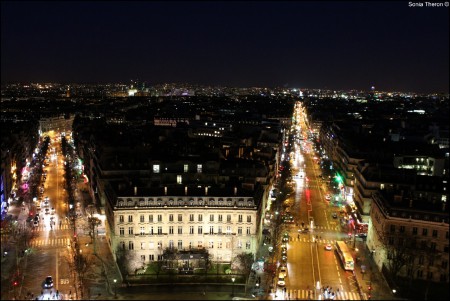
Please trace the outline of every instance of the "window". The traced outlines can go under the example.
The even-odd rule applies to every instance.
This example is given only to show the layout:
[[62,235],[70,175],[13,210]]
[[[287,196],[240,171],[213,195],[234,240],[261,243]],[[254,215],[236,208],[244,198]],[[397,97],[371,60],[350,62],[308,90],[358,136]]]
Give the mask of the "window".
[[198,216],[198,221],[201,222],[203,221],[203,216],[204,215],[200,214]]
[[197,164],[197,173],[202,173],[202,164]]
[[125,250],[125,242],[121,241],[123,242],[120,243],[123,250]]
[[169,216],[169,221],[172,222],[174,221],[174,216],[175,215],[171,214]]
[[242,235],[242,227],[238,227],[238,235]]
[[231,215],[227,215],[227,222],[231,222]]
[[145,259],[145,255],[141,255],[141,261],[143,261],[144,263]]
[[145,243],[143,242],[141,242],[141,250],[145,249]]
[[427,279],[433,279],[433,272],[429,271],[427,273]]
[[129,235],[133,235],[133,227],[129,227],[128,230]]
[[177,184],[182,184],[182,176],[181,175],[177,175]]
[[433,238],[437,238],[438,234],[438,231],[437,230],[433,230],[432,232],[432,236]]
[[169,234],[174,234],[174,227],[173,226],[169,226]]
[[431,243],[430,247],[431,251],[436,251],[436,246],[437,246],[435,242],[431,242]]
[[210,214],[210,222],[214,222],[214,215],[212,214]]
[[218,221],[221,222],[223,221],[223,217],[222,214],[219,214],[218,217]]
[[133,222],[133,216],[132,215],[128,215],[128,222]]
[[394,245],[394,238],[393,237],[389,237],[388,242],[389,245]]
[[183,230],[182,232],[183,227],[182,226],[178,226],[178,234],[183,234]]
[[198,226],[198,234],[203,234],[203,231],[202,226]]
[[238,222],[243,222],[243,215],[239,214],[241,215],[238,215]]
[[173,240],[169,240],[169,249],[173,249],[174,247],[174,241]]
[[134,245],[133,241],[129,241],[129,250],[134,250]]
[[223,241],[219,240],[217,246],[217,248],[221,249],[222,247],[222,242]]
[[140,235],[144,235],[145,233],[145,227],[140,227]]
[[153,165],[153,173],[160,173],[160,165]]
[[149,261],[154,261],[154,254],[150,254],[149,257]]
[[246,232],[247,235],[251,235],[251,228],[249,227],[247,227]]
[[190,226],[189,229],[190,227],[189,234],[194,234],[194,226]]
[[140,215],[140,221],[141,223],[145,221],[145,219],[144,215]]
[[193,222],[194,220],[194,214],[190,214],[189,217],[189,221]]
[[120,236],[123,236],[124,234],[124,229],[125,228],[121,227],[119,229]]
[[242,241],[240,240],[238,240],[237,244],[237,248],[240,249],[242,248]]
[[424,256],[422,255],[418,257],[420,258],[419,259],[418,263],[422,265],[424,264]]
[[154,230],[152,225],[150,228],[150,234],[153,235],[154,234]]
[[252,220],[251,215],[247,215],[247,222],[249,222],[249,224]]
[[227,226],[226,230],[226,234],[229,235],[231,234],[231,226]]
[[184,172],[187,173],[189,168],[188,164],[184,164]]
[[246,249],[249,250],[251,246],[251,245],[250,241],[247,241],[246,244]]
[[424,228],[423,227],[422,234],[423,236],[427,236],[428,232],[428,229]]
[[158,215],[157,216],[158,222],[162,222],[162,215],[160,214]]
[[198,241],[198,248],[203,248],[203,241]]
[[178,245],[177,246],[180,251],[183,247],[183,241],[182,240],[178,240]]
[[149,222],[153,222],[153,215],[149,215],[148,218],[149,218]]
[[443,260],[441,263],[441,267],[444,269],[446,269],[448,265],[448,261],[447,260]]
[[395,232],[395,225],[390,225],[390,232],[393,233]]
[[119,222],[122,223],[124,222],[124,216],[123,215],[119,215]]
[[158,233],[159,235],[162,234],[162,226],[158,226],[157,231],[158,229]]
[[183,220],[182,215],[183,214],[178,214],[178,221],[182,221]]
[[417,227],[413,227],[412,232],[413,235],[417,235],[418,233],[418,228]]
[[210,226],[209,234],[214,234],[214,226]]
[[218,234],[222,234],[222,226],[218,226]]
[[400,226],[399,231],[401,233],[405,233],[405,226]]

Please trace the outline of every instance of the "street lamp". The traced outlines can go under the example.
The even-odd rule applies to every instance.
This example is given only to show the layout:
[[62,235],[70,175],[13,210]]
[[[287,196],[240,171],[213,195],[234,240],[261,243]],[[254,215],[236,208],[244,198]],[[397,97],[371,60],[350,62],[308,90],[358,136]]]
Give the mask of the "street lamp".
[[234,297],[234,286],[235,278],[233,277],[231,278],[232,282],[232,297]]
[[117,285],[116,282],[117,284],[117,279],[114,279],[114,294],[116,299],[117,295]]

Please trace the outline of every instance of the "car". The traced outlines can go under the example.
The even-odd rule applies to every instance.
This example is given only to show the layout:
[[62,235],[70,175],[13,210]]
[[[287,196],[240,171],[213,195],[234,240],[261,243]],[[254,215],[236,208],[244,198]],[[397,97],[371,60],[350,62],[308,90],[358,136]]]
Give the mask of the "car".
[[336,219],[338,218],[336,217],[338,217],[336,212],[333,212],[332,215],[333,218]]
[[287,268],[286,266],[282,266],[281,268],[280,266],[280,273],[279,273],[280,275],[283,274],[285,278],[287,275]]
[[33,225],[34,227],[38,227],[39,226],[39,222],[38,221],[34,221]]
[[285,286],[286,282],[285,284],[285,278],[284,274],[280,273],[279,272],[278,279],[278,283],[277,281],[278,286]]
[[282,255],[281,260],[282,262],[286,263],[287,261],[287,255]]
[[34,221],[35,221],[39,222],[40,218],[39,215],[37,215],[34,217]]
[[282,255],[286,255],[287,253],[287,249],[284,247],[285,248],[281,248],[281,253]]
[[46,208],[45,210],[45,214],[49,214],[50,212],[49,208]]
[[332,195],[329,194],[325,195],[325,199],[328,200],[332,199],[331,198],[331,196]]
[[52,288],[53,286],[53,280],[52,276],[47,276],[45,279],[44,284],[44,288]]
[[325,250],[329,250],[328,251],[332,250],[332,248],[331,244],[326,244],[325,246]]

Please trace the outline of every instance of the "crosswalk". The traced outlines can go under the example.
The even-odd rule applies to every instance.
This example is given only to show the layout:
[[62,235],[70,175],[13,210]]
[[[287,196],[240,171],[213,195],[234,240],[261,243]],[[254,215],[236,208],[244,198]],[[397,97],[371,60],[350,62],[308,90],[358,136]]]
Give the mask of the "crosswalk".
[[39,247],[58,246],[67,246],[71,244],[70,238],[45,238],[39,239],[41,238],[36,238],[31,241],[30,244],[31,247]]
[[320,244],[329,244],[334,245],[336,241],[337,240],[323,239],[321,238],[317,239],[307,236],[302,236],[298,237],[293,237],[288,241],[290,242],[294,242],[311,243],[316,242]]
[[[315,296],[313,290],[297,289],[299,290],[293,289],[286,289],[286,293],[279,289],[276,294],[276,298],[273,299],[282,300],[311,300],[316,299],[323,300],[325,299],[323,295]],[[357,292],[351,292],[341,291],[335,293],[335,297],[334,300],[361,300],[361,295]],[[367,296],[364,296],[363,300],[367,300]]]
[[57,225],[54,225],[52,228],[48,225],[41,224],[38,226],[33,228],[33,231],[39,232],[41,231],[58,230],[64,230],[71,229],[71,226],[67,224],[62,224],[61,226]]

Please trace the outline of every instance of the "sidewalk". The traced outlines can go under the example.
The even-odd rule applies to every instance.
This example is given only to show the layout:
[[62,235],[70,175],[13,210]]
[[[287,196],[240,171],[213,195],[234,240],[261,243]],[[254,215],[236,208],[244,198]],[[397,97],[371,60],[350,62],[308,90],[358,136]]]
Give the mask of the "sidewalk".
[[354,273],[358,286],[363,294],[363,300],[367,300],[371,299],[376,300],[392,300],[399,299],[395,297],[381,272],[377,268],[371,256],[371,253],[365,244],[365,241],[357,241],[356,246],[358,250],[358,254],[354,258],[360,258],[355,263],[355,268]]

